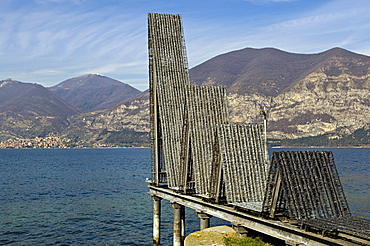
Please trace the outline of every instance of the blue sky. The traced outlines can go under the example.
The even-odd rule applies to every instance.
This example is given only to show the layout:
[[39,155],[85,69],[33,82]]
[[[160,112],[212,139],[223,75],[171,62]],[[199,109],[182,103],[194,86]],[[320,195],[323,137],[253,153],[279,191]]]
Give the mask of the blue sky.
[[90,73],[99,73],[131,85],[140,90],[148,89],[147,24],[147,13],[159,13],[182,14],[189,64],[191,68],[217,55],[231,51],[248,47],[257,48],[272,47],[295,53],[319,53],[334,47],[341,47],[360,54],[370,55],[370,0],[365,0],[0,0],[0,80],[11,78],[24,82],[38,83],[48,87],[70,78]]

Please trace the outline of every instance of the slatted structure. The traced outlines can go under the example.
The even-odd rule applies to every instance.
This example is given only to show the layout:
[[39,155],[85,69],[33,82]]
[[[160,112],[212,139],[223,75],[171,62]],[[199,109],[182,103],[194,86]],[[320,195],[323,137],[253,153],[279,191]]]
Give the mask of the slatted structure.
[[[280,213],[287,210],[286,198],[284,189],[281,188],[281,176],[278,164],[275,158],[274,161],[271,162],[267,178],[266,189],[263,205],[263,213],[268,214],[272,218],[274,218],[276,213]],[[274,154],[275,156],[275,151]]]
[[[342,238],[366,244],[370,241],[370,224],[368,220],[352,216],[345,197],[334,162],[333,153],[324,151],[304,151],[274,152],[270,164],[268,158],[266,136],[266,117],[264,124],[232,124],[228,122],[226,91],[224,87],[190,85],[184,38],[180,15],[148,14],[149,77],[150,81],[150,110],[152,153],[152,174],[151,191],[154,195],[155,205],[156,231],[159,235],[160,228],[158,219],[160,196],[183,205],[192,203],[194,208],[207,211],[212,215],[223,214],[231,221],[243,221],[257,230],[270,223],[267,220],[258,225],[257,221],[263,221],[266,214],[273,218],[287,215],[291,220],[308,230],[314,230],[323,233],[333,234],[334,238]],[[265,231],[274,231],[273,235],[279,234],[282,238],[290,240],[293,231],[289,228],[282,234],[279,228],[284,228],[275,223]],[[257,219],[244,220],[246,213],[261,216]],[[232,210],[228,205],[243,209],[243,215]],[[294,238],[303,243],[301,231]],[[176,225],[181,225],[181,216],[177,216],[177,220]],[[174,230],[178,235],[181,230],[175,226]],[[180,212],[180,205],[174,206]],[[152,237],[158,242],[158,237]]]
[[330,218],[341,217],[350,215],[350,211],[340,181],[337,171],[335,167],[334,160],[332,152],[326,151],[290,151],[288,152],[274,152],[272,162],[276,162],[282,176],[282,187],[285,192],[287,202],[287,206],[290,217],[299,220],[303,220],[311,218]]
[[[226,182],[221,179],[221,170],[230,159],[220,159],[221,156],[226,157],[227,153],[221,154],[219,144],[221,143],[216,134],[216,126],[220,124],[226,126],[228,122],[226,88],[220,87],[190,85],[181,19],[180,15],[156,14],[148,14],[148,27],[150,90],[150,110],[153,162],[152,169],[154,185],[167,184],[169,188],[187,193],[194,193],[205,198],[218,199],[221,194],[221,183]],[[237,167],[250,179],[245,180],[253,189],[253,194],[247,193],[246,184],[242,183],[244,188],[238,187],[233,193],[229,193],[229,201],[242,206],[249,202],[249,207],[252,202],[261,202],[261,192],[265,185],[264,177],[266,171],[267,157],[266,136],[260,132],[264,130],[261,125],[251,125],[230,134],[222,132],[231,144],[227,147],[224,141],[222,151],[231,151],[229,154],[236,155],[243,153],[239,160],[233,159],[234,163],[228,162],[228,168]],[[228,184],[241,179],[235,175],[227,179]],[[250,170],[254,170],[252,175],[246,175]],[[257,174],[259,170],[263,170],[261,174]]]
[[150,109],[151,131],[153,158],[153,182],[158,185],[161,183],[167,183],[170,188],[177,190],[182,189],[184,182],[185,165],[181,156],[181,152],[185,119],[186,95],[186,88],[189,84],[189,77],[184,38],[181,18],[179,15],[161,14],[154,14],[152,13],[148,15],[148,39],[149,59],[150,93]]
[[[367,240],[370,240],[370,221],[364,218],[349,215],[344,217],[332,218],[318,218],[308,219],[301,222],[303,226],[322,230],[329,234],[330,233],[336,235],[340,233],[351,235]],[[369,245],[368,243],[364,245]]]
[[227,202],[237,206],[251,210],[262,212],[262,206],[264,198],[269,165],[268,160],[268,156],[266,144],[266,138],[263,124],[219,124],[217,128],[217,135],[219,147],[220,161],[222,168],[223,180],[225,187]]
[[217,173],[219,169],[219,163],[213,161],[214,155],[213,157],[216,140],[216,124],[227,124],[228,118],[226,100],[226,87],[220,87],[192,85],[188,87],[187,96],[188,121],[189,127],[189,142],[192,164],[192,178],[195,182],[195,189],[197,194],[205,198],[213,198],[214,196],[218,177]]
[[[278,211],[287,211],[290,218],[295,220],[307,228],[320,230],[330,234],[338,235],[340,233],[355,236],[366,240],[370,240],[370,224],[368,220],[361,218],[352,216],[336,169],[332,152],[328,151],[291,151],[287,152],[274,152],[273,155],[269,178],[269,185],[267,191],[265,202],[264,209],[272,208]],[[271,188],[278,184],[281,179],[281,187],[276,189]],[[274,196],[276,201],[274,202]]]
[[[191,201],[201,198],[205,201],[221,202],[263,216],[268,214],[272,218],[286,214],[290,219],[306,229],[331,234],[335,237],[367,244],[370,239],[370,224],[368,220],[351,216],[335,165],[333,156],[331,152],[306,151],[274,152],[271,164],[269,165],[266,142],[266,124],[232,124],[228,122],[226,91],[224,87],[217,87],[190,85],[184,38],[180,15],[148,14],[148,34],[150,89],[150,113],[153,163],[152,168],[152,188],[160,186],[168,187],[174,193],[170,196],[175,199],[174,194],[197,194]],[[214,213],[213,203],[209,212]],[[160,197],[155,197],[157,206]],[[282,238],[291,238],[283,233]],[[249,226],[256,226],[254,220]],[[176,202],[183,202],[184,197]],[[209,207],[203,203],[202,208]]]

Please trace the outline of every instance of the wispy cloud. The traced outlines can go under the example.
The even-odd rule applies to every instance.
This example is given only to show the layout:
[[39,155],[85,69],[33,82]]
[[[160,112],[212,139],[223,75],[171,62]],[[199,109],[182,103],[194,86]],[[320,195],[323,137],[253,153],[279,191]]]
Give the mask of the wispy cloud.
[[110,73],[114,73],[118,74],[120,73],[131,74],[135,74],[142,73],[143,69],[145,69],[147,65],[145,62],[145,64],[138,62],[133,62],[129,63],[115,63],[105,64],[101,66],[97,67],[93,67],[87,70],[82,70],[81,72],[82,74],[89,73],[97,72],[103,74]]
[[[145,33],[145,19],[140,19],[123,16],[111,17],[108,12],[94,11],[87,13],[79,13],[79,11],[61,14],[56,11],[42,11],[27,13],[21,11],[10,14],[7,18],[7,24],[2,25],[1,33],[6,35],[1,44],[1,48],[12,49],[20,54],[31,59],[56,53],[60,58],[64,58],[84,52],[89,52],[97,57],[113,53],[120,56],[128,52],[128,49],[122,48],[118,50],[118,46],[123,47],[127,47],[132,45],[127,43]],[[126,23],[123,25],[116,25],[119,23]]]
[[29,75],[39,75],[44,76],[57,75],[64,74],[65,72],[65,71],[49,69],[40,69],[42,70],[38,70],[30,72]]
[[64,3],[81,4],[87,1],[85,0],[33,0],[38,4],[46,4],[55,3],[60,4]]
[[367,11],[363,9],[349,9],[347,10],[343,10],[321,13],[312,13],[306,16],[299,18],[289,20],[271,25],[267,27],[270,30],[276,30],[298,28],[310,28],[314,27],[317,28],[326,27],[330,24],[336,24],[335,29],[339,29],[342,26],[347,26],[345,22],[353,18],[357,18],[361,15],[366,14]]
[[[301,17],[285,21],[268,26],[260,31],[271,38],[275,37],[276,41],[289,44],[290,47],[295,47],[296,50],[303,45],[301,44],[310,44],[312,50],[325,47],[341,46],[345,48],[352,48],[345,46],[356,40],[369,40],[368,38],[370,34],[370,18],[368,14],[370,10],[370,6],[366,7],[367,5],[361,6],[357,6],[347,1],[339,1],[324,6],[311,13],[307,13]],[[289,38],[298,41],[295,44],[289,43]]]
[[[259,48],[268,47],[273,47],[291,52],[300,53],[318,53],[334,47],[342,47],[358,53],[370,54],[370,17],[368,14],[370,11],[370,5],[366,4],[367,0],[359,0],[356,4],[345,0],[340,0],[332,2],[328,2],[317,7],[285,16],[279,20],[266,25],[253,26],[253,21],[246,21],[240,20],[241,24],[224,29],[219,24],[215,28],[204,26],[204,30],[200,27],[194,27],[199,29],[199,34],[192,37],[188,43],[189,60],[192,67],[214,56],[234,50],[249,47]],[[201,35],[201,33],[207,33],[207,35]]]
[[181,1],[139,0],[111,0],[107,1],[91,0],[38,0],[28,1],[26,5],[23,0],[2,0],[0,11],[0,79],[9,77],[42,83],[48,85],[85,73],[96,72],[130,83],[147,84],[147,23],[146,16],[147,12],[170,13],[180,13],[183,17],[189,64],[192,67],[222,53],[247,47],[261,48],[266,47],[274,47],[292,52],[303,53],[321,52],[336,45],[357,52],[370,53],[370,21],[368,0],[358,0],[354,1],[342,0],[305,1],[301,0],[243,0],[230,2],[209,0],[200,1],[190,0],[185,4]]
[[300,1],[298,0],[244,0],[244,1],[259,5],[261,5],[273,3],[291,2]]

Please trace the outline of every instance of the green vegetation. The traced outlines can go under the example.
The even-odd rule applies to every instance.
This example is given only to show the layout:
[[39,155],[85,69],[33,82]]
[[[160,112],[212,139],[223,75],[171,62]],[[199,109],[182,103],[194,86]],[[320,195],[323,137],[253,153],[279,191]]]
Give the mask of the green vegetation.
[[70,139],[70,147],[82,147],[80,146],[89,147],[149,147],[149,133],[143,132],[137,132],[132,130],[112,131],[108,131],[107,129],[91,131],[79,131],[79,129],[73,129],[75,130],[70,130],[62,137]]
[[253,237],[242,238],[234,237],[225,237],[224,242],[226,246],[271,246],[271,245],[262,241],[261,238],[257,237],[253,238]]
[[100,135],[101,138],[104,137],[104,139],[102,142],[108,145],[113,145],[119,147],[123,147],[142,146],[149,146],[148,141],[149,143],[149,134],[145,132],[138,132],[131,130],[115,131],[111,131],[103,130],[101,134]]
[[17,138],[18,136],[14,134],[9,132],[3,131],[0,130],[0,141],[5,141],[12,138]]
[[326,147],[351,147],[370,146],[370,129],[366,129],[362,128],[355,131],[351,134],[338,139],[334,138],[327,134],[313,137],[308,137],[296,139],[285,139],[281,140],[275,139],[269,139],[269,147],[287,146],[294,147],[307,147],[311,146]]

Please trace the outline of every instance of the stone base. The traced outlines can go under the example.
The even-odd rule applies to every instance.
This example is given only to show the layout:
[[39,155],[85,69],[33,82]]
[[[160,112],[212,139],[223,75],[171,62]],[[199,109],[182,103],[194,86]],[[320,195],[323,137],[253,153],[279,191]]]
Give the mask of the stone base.
[[229,226],[217,226],[219,227],[214,227],[208,228],[202,231],[198,231],[190,234],[186,237],[184,244],[184,246],[224,246],[224,238],[228,236],[237,236],[237,235],[236,231]]

